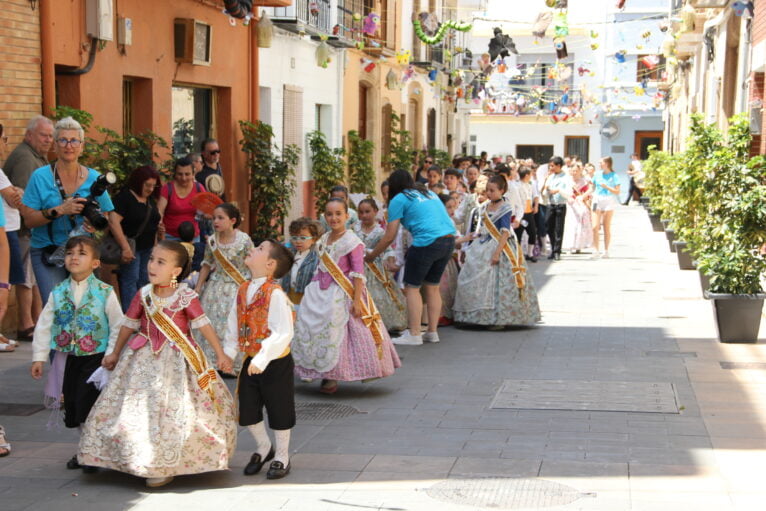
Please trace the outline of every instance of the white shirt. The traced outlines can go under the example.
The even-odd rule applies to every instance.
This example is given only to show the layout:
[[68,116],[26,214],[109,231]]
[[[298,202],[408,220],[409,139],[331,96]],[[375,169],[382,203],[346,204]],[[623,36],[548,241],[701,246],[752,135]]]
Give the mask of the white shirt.
[[508,190],[504,195],[510,204],[516,221],[520,221],[524,214],[524,202],[520,190],[520,183],[512,180],[508,182]]
[[[18,231],[20,228],[20,214],[18,210],[10,205],[3,198],[2,200],[5,218],[5,231],[8,232]],[[12,185],[5,173],[0,168],[0,191],[12,186]]]
[[[42,311],[34,330],[32,347],[33,351],[33,362],[44,362],[48,360],[51,347],[51,330],[54,317],[54,301],[51,295]],[[107,298],[105,310],[109,325],[110,334],[107,348],[104,354],[110,354],[113,350],[124,319],[122,310],[114,290],[112,290]],[[70,278],[70,290],[75,307],[79,306],[82,297],[87,289],[88,278],[78,282]]]
[[[251,364],[263,372],[271,361],[280,357],[287,349],[293,337],[293,316],[292,307],[285,293],[280,289],[274,289],[270,299],[267,324],[271,334],[261,342],[261,347],[258,353],[251,359]],[[228,316],[223,348],[225,353],[233,359],[237,355],[238,349],[239,323],[237,309],[235,300]],[[248,304],[252,303],[256,293],[265,281],[265,276],[250,280],[246,295]]]

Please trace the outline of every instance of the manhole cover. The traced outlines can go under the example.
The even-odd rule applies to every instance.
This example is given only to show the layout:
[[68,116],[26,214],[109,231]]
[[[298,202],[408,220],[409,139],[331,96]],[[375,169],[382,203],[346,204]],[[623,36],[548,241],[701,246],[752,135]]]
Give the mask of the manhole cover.
[[0,415],[9,416],[30,416],[44,409],[44,405],[40,404],[7,403],[0,403]]
[[311,421],[345,418],[353,415],[363,413],[351,406],[337,403],[305,402],[298,402],[296,405],[296,414],[298,420]]
[[491,408],[509,409],[601,411],[613,411],[679,414],[674,390],[672,384],[667,382],[644,382],[557,380],[505,380],[492,403]]
[[463,479],[449,479],[438,483],[426,490],[429,497],[446,502],[467,505],[473,508],[480,507],[500,509],[533,509],[564,505],[571,503],[583,497],[596,495],[581,492],[574,488],[554,482],[540,479],[524,479],[491,477],[489,478]]
[[654,350],[644,352],[645,356],[652,357],[659,357],[682,358],[697,358],[697,352],[680,352],[668,351]]
[[737,369],[766,370],[766,363],[756,362],[719,362],[722,369]]

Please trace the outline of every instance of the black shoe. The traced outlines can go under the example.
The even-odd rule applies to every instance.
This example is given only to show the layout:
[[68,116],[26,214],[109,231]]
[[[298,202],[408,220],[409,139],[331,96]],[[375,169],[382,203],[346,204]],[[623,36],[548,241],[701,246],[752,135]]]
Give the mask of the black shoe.
[[527,256],[527,261],[534,263],[538,262],[538,259],[536,257],[532,256],[528,257]]
[[553,253],[552,253],[546,258],[549,260],[553,260],[555,258],[555,254]]
[[555,253],[557,254],[554,254],[554,258],[557,262],[558,261],[561,259],[561,255],[559,253]]
[[85,465],[82,465],[82,469],[83,473],[92,474],[92,473],[96,473],[98,471],[98,467]]
[[275,453],[273,445],[266,457],[262,459],[261,455],[255,452],[251,457],[250,462],[246,466],[244,470],[244,475],[254,475],[259,473],[265,463],[270,460],[274,457]]
[[66,465],[67,469],[68,469],[72,470],[82,468],[77,459],[76,455],[71,458],[71,459],[67,461]]
[[266,476],[267,479],[279,479],[283,478],[289,474],[291,467],[289,461],[286,467],[282,462],[278,461],[271,462],[271,464]]

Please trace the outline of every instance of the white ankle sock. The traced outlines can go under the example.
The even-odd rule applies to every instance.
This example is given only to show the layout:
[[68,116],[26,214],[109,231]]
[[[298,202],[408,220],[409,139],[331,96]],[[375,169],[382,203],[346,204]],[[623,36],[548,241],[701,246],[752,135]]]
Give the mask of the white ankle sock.
[[256,424],[248,426],[248,429],[252,435],[256,442],[256,451],[263,459],[267,456],[271,448],[271,442],[265,428],[264,422],[262,421]]
[[274,430],[276,444],[275,461],[281,461],[286,467],[289,461],[289,445],[291,430]]

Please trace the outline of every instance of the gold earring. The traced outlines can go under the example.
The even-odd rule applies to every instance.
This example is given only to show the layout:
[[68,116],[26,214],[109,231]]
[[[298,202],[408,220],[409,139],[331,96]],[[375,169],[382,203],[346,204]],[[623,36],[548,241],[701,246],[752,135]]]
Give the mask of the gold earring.
[[174,289],[175,289],[179,286],[178,285],[177,277],[174,275],[171,280],[170,283],[171,287]]

